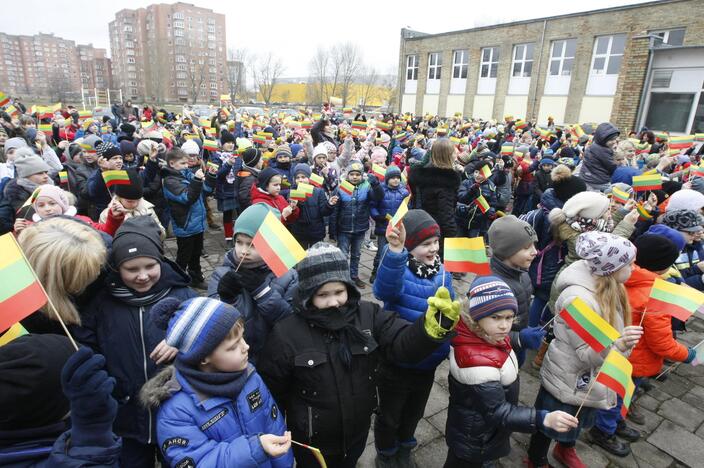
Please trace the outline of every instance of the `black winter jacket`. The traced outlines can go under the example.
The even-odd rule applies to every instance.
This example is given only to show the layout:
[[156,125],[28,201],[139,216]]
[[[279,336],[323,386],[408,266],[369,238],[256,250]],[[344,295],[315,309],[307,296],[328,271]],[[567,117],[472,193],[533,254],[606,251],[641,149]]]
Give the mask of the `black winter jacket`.
[[432,216],[438,224],[443,238],[457,236],[457,226],[455,218],[455,210],[457,202],[457,193],[461,180],[459,173],[451,169],[446,169],[424,166],[411,166],[408,182],[411,189],[413,207],[422,209]]
[[593,143],[586,149],[580,173],[580,177],[588,184],[597,185],[610,183],[611,176],[617,167],[613,159],[613,151],[606,146],[606,142],[613,137],[620,134],[619,130],[611,123],[606,122],[600,124],[595,131]]

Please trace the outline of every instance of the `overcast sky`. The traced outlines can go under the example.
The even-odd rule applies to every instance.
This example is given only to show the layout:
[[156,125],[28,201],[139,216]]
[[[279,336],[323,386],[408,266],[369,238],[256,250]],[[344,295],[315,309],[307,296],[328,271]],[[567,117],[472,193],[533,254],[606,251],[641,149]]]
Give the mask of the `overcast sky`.
[[[405,26],[423,32],[436,33],[507,22],[643,2],[638,0],[592,0],[588,2],[557,2],[553,0],[506,0],[478,3],[461,0],[430,1],[426,0],[384,1],[377,0],[335,1],[312,1],[270,0],[262,2],[191,0],[194,5],[205,7],[226,15],[228,48],[244,48],[262,55],[272,50],[283,59],[286,67],[285,76],[306,76],[310,59],[316,47],[351,40],[359,45],[366,63],[376,66],[381,73],[396,73],[399,48],[400,29]],[[63,1],[26,0],[2,2],[3,32],[10,34],[54,33],[62,38],[109,49],[108,24],[119,9],[143,7],[156,2],[144,0],[96,1],[79,0]]]

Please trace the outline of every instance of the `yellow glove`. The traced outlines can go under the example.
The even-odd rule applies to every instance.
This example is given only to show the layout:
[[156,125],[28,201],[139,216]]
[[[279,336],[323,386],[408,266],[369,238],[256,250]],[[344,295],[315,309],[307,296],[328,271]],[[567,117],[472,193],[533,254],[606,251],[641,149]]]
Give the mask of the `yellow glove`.
[[439,287],[434,296],[427,299],[428,305],[425,316],[425,329],[427,334],[434,339],[441,339],[456,326],[460,316],[460,305],[459,301],[452,301],[448,289],[444,287]]

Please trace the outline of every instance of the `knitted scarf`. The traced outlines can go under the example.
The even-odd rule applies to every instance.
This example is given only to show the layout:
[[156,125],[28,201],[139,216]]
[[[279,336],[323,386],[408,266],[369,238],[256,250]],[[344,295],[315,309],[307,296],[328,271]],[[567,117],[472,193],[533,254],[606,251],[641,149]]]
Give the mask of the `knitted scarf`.
[[202,371],[182,362],[177,358],[174,365],[195,391],[203,395],[214,397],[224,397],[235,399],[240,393],[253,369],[249,364],[245,370],[234,372],[206,372]]
[[[157,282],[148,292],[140,293],[124,285],[117,273],[112,273],[108,280],[107,285],[110,295],[120,300],[130,306],[137,307],[147,306],[155,303],[168,295],[171,291],[171,287],[167,284],[168,281],[163,274]],[[163,262],[162,264],[162,272],[163,270]]]
[[415,259],[412,255],[408,255],[408,267],[411,272],[418,277],[422,279],[428,279],[432,278],[439,273],[441,265],[440,258],[437,254],[432,265],[427,265],[424,263]]

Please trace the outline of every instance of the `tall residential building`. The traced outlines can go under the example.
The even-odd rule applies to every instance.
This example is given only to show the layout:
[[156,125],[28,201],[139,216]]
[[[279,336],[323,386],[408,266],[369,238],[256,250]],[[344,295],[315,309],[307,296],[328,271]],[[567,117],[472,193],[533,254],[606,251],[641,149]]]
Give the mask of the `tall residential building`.
[[116,13],[115,20],[109,23],[113,78],[114,85],[122,90],[124,99],[157,103],[168,102],[216,102],[220,95],[228,92],[226,56],[226,37],[225,16],[208,9],[180,2],[173,4],[156,4],[133,10],[124,9]]
[[[60,38],[53,35],[40,33],[32,36],[0,33],[0,90],[15,95],[28,95],[54,99],[75,98],[80,95],[81,85],[87,83],[92,87],[110,87],[110,61],[106,56],[106,51],[88,46],[77,45],[74,41]],[[84,73],[90,76],[88,82],[82,79]]]

